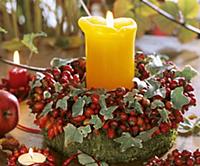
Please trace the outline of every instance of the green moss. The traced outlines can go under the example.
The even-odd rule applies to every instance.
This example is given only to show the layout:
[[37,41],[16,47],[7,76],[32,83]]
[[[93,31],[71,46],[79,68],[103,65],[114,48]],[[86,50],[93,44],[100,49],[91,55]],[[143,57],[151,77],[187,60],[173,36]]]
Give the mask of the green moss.
[[110,139],[107,138],[105,134],[101,133],[101,134],[97,136],[95,135],[90,135],[90,137],[85,139],[84,140],[82,144],[77,143],[71,144],[68,148],[64,149],[63,147],[64,143],[64,134],[61,134],[52,140],[50,140],[45,136],[45,141],[48,146],[65,155],[68,156],[72,154],[77,152],[77,150],[80,150],[93,156],[100,160],[103,160],[109,163],[121,163],[128,162],[143,161],[155,155],[160,155],[166,152],[170,149],[174,142],[176,138],[176,131],[172,130],[167,134],[165,135],[159,135],[151,139],[144,143],[143,144],[143,148],[130,148],[126,151],[122,153],[120,150],[120,148],[119,144]]

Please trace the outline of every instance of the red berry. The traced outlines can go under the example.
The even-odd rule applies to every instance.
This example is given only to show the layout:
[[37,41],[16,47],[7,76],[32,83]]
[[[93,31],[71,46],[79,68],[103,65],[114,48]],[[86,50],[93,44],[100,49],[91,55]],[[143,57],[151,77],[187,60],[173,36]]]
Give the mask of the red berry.
[[126,121],[128,118],[127,114],[125,112],[121,112],[120,114],[120,118],[122,121]]
[[84,113],[85,116],[87,117],[91,117],[91,115],[94,115],[94,110],[89,107],[88,107]]
[[130,116],[128,119],[128,121],[130,125],[134,125],[137,124],[137,118],[133,116]]
[[194,166],[195,161],[193,157],[189,157],[187,160],[186,164],[188,165],[186,166]]
[[97,94],[93,94],[91,97],[92,103],[94,104],[98,104],[99,102],[99,95]]
[[192,84],[188,83],[184,88],[185,91],[188,92],[195,90],[194,89],[192,86]]
[[108,138],[113,139],[114,138],[116,134],[114,129],[110,128],[108,128],[107,133]]
[[83,115],[78,115],[77,117],[73,117],[72,120],[72,121],[77,122],[82,122],[87,118]]
[[200,150],[198,148],[195,152],[194,150],[193,156],[194,154],[194,157],[200,157]]
[[70,71],[68,72],[73,73],[74,72],[74,68],[73,70],[72,66],[68,65],[66,65],[62,67],[63,71]]

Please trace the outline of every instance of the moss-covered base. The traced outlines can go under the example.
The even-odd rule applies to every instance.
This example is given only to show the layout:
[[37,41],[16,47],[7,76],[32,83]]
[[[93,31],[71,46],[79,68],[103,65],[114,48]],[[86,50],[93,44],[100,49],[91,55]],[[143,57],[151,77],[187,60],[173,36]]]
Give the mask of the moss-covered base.
[[83,143],[82,144],[76,143],[72,144],[68,147],[67,148],[63,148],[64,142],[64,134],[61,134],[53,139],[54,140],[50,140],[45,136],[45,142],[48,146],[65,155],[68,156],[75,153],[79,150],[86,153],[96,157],[97,159],[107,161],[105,162],[112,163],[125,163],[137,161],[144,161],[155,155],[160,155],[166,152],[170,149],[174,142],[176,138],[176,131],[171,130],[168,134],[164,135],[159,135],[151,139],[144,143],[143,144],[143,148],[137,148],[133,147],[122,153],[120,150],[120,148],[119,144],[110,139],[109,139],[105,136],[107,135],[101,134],[97,136],[95,135],[91,135],[88,139],[84,139]]

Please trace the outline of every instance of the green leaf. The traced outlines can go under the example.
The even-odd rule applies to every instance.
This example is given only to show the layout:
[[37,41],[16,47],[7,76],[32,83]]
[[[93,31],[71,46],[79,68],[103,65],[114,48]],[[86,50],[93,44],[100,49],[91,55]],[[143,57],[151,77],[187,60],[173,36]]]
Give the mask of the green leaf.
[[79,130],[73,125],[69,123],[68,124],[68,125],[64,127],[65,139],[64,143],[64,147],[66,148],[71,144],[76,142],[78,143],[82,143],[83,141],[83,136]]
[[113,10],[114,12],[114,16],[117,17],[121,17],[126,16],[127,13],[133,8],[133,4],[132,4],[131,0],[116,0],[114,4]]
[[149,56],[148,57],[148,62],[146,66],[145,65],[146,69],[150,72],[151,75],[157,74],[156,73],[161,70],[166,66],[164,66],[160,56],[158,55],[151,55]]
[[85,101],[84,98],[80,97],[79,97],[77,101],[73,104],[72,109],[72,117],[75,117],[79,115],[83,115],[83,109],[85,105]]
[[1,48],[11,51],[20,50],[23,46],[22,42],[18,39],[15,38],[9,41],[5,41],[1,43]]
[[105,98],[106,100],[106,96],[103,94],[104,95],[100,95],[99,102],[99,103],[101,107],[101,109],[107,109],[106,103]]
[[98,164],[100,164],[100,166],[109,166],[106,162],[102,161]]
[[160,87],[160,82],[157,81],[153,79],[151,79],[147,81],[146,82],[148,86],[147,92],[143,95],[147,98],[153,98],[151,97],[155,96],[156,92]]
[[7,33],[7,31],[1,27],[0,28],[0,32],[5,33]]
[[33,81],[31,86],[32,88],[32,89],[36,87],[41,87],[42,85],[41,81],[42,80],[38,79],[34,81]]
[[53,101],[52,101],[46,105],[40,115],[41,116],[45,116],[46,115],[54,109],[52,109]]
[[88,166],[98,166],[98,165],[94,159],[92,159],[94,158],[84,153],[82,153],[78,155],[78,160],[81,165]]
[[64,66],[68,64],[72,61],[72,58],[60,59],[62,58],[53,58],[50,63],[52,67],[58,67],[58,68],[62,66]]
[[68,100],[69,98],[70,97],[67,96],[63,97],[63,98],[58,100],[56,104],[56,108],[61,108],[63,110],[67,110],[68,106]]
[[138,136],[136,136],[136,138],[142,140],[142,142],[145,142],[152,138],[152,134],[159,128],[155,127],[153,128],[152,129],[141,132],[140,132]]
[[92,117],[90,121],[90,124],[93,124],[95,129],[100,129],[103,125],[102,121],[101,120],[98,116],[99,115],[94,115],[90,116]]
[[70,91],[69,95],[72,97],[77,96],[84,92],[84,89],[80,89],[72,87],[70,87]]
[[168,122],[169,120],[169,115],[168,117],[169,113],[165,108],[161,109],[158,109],[158,111],[161,117],[162,122]]
[[105,109],[103,107],[100,111],[100,113],[103,117],[104,116],[105,121],[106,120],[111,119],[113,119],[113,112],[119,107],[117,106],[111,106]]
[[137,113],[142,114],[143,113],[143,109],[140,103],[136,100],[135,101],[133,105],[134,108]]
[[184,91],[183,87],[179,87],[175,88],[172,92],[171,90],[171,100],[173,104],[173,108],[177,109],[181,109],[182,107],[183,106],[189,103],[189,99],[185,96],[184,97],[183,91]]
[[134,83],[135,81],[139,90],[145,88],[147,88],[147,85],[145,81],[141,81],[139,78],[136,77],[133,79]]
[[158,99],[154,100],[151,104],[151,109],[161,108],[165,107],[165,104],[160,100],[156,100]]
[[128,149],[132,147],[142,148],[143,147],[142,142],[143,141],[137,138],[132,137],[130,134],[131,133],[125,133],[127,132],[123,133],[122,132],[122,136],[118,138],[114,139],[114,141],[120,143],[121,152],[124,152]]
[[[184,43],[194,40],[196,37],[197,39],[197,34],[188,30],[183,27],[180,26],[179,30],[177,35],[179,40],[183,43]],[[187,20],[186,23],[195,27],[198,27],[199,25],[198,21],[196,20]]]
[[82,137],[87,137],[88,134],[92,132],[90,125],[86,125],[88,126],[82,126],[77,129],[81,132],[81,134],[84,136]]
[[23,37],[22,43],[28,48],[29,48],[31,52],[38,53],[38,51],[37,47],[35,47],[34,43],[33,45],[33,40],[38,37],[42,37],[42,36],[46,37],[48,35],[46,33],[42,32],[38,33],[35,33],[25,34]]
[[83,98],[85,101],[86,106],[87,105],[91,103],[92,103],[91,97],[89,96],[84,95]]
[[187,80],[190,80],[198,74],[198,73],[195,69],[188,65],[187,66],[186,65],[182,71],[180,71],[176,72],[176,77],[183,77]]
[[55,91],[58,93],[60,93],[63,89],[62,85],[58,82],[56,82],[54,83]]
[[128,103],[128,108],[129,108],[133,107],[131,106],[134,105],[135,100],[134,96],[136,95],[131,92],[127,92],[129,93],[125,93],[127,94],[125,95],[123,100],[124,100],[125,103]]
[[48,91],[44,91],[43,94],[44,99],[52,98],[51,97],[51,93]]
[[185,117],[184,120],[185,121],[180,123],[178,128],[177,131],[181,134],[185,134],[192,133],[194,125],[193,124],[189,119]]
[[194,18],[198,16],[199,9],[199,5],[197,0],[178,0],[178,5],[182,12],[184,16],[184,17],[189,18]]

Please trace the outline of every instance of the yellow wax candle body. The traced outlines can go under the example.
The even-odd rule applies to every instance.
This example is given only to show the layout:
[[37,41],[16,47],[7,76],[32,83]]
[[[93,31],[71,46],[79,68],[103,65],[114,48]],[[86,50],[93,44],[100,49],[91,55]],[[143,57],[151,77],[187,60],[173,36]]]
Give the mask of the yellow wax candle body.
[[115,19],[113,27],[107,27],[105,18],[97,17],[93,17],[83,17],[79,20],[79,24],[85,34],[86,42],[86,80],[88,88],[105,88],[110,90],[119,87],[125,87],[130,89],[133,85],[132,80],[134,76],[134,70],[135,38],[137,26],[133,20],[129,18],[121,18]]

